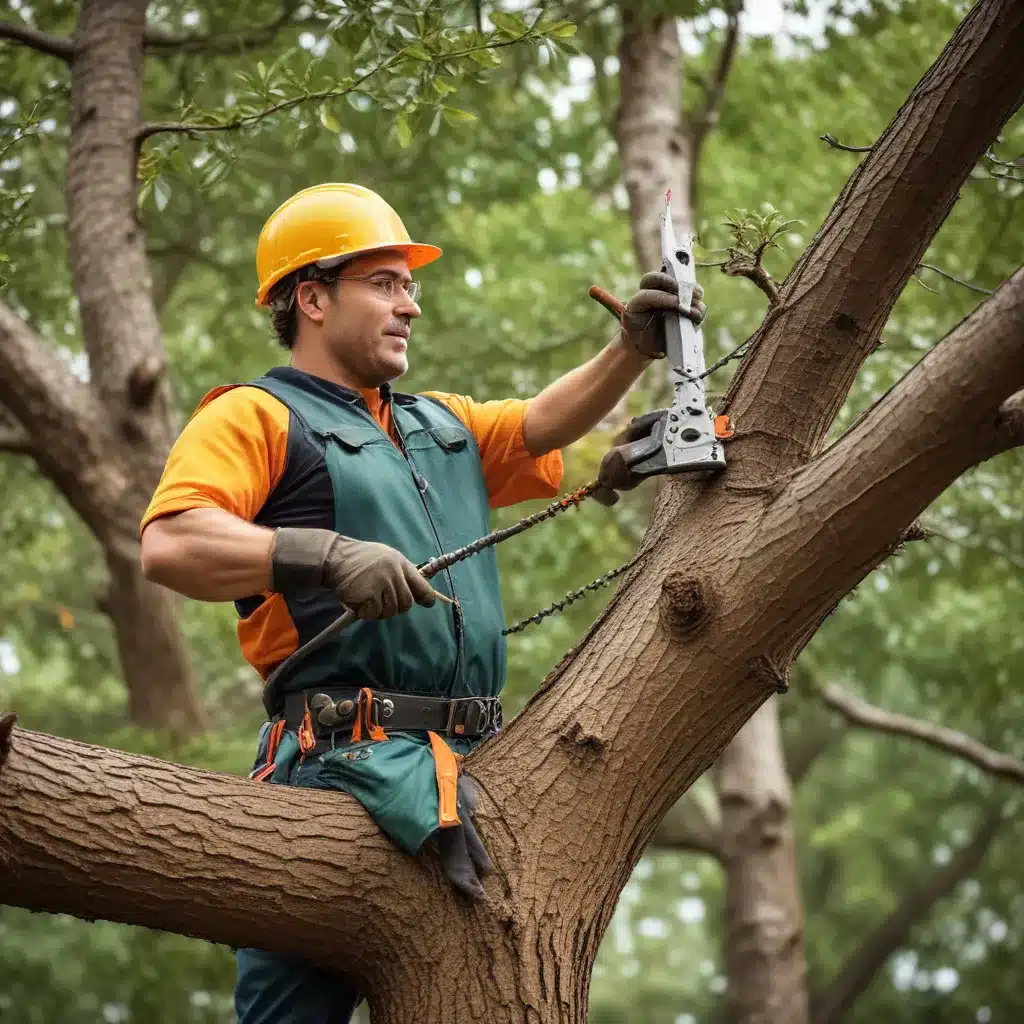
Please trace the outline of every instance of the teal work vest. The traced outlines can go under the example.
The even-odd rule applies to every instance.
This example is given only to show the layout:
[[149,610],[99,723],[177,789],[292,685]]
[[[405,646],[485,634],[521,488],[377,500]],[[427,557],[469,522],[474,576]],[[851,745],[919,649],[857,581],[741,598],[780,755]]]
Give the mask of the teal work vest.
[[[392,545],[416,565],[477,539],[490,530],[489,501],[478,448],[472,432],[444,405],[430,398],[395,393],[390,400],[398,447],[376,422],[359,392],[316,387],[315,380],[290,369],[277,368],[249,383],[278,398],[292,413],[291,429],[300,429],[324,454],[333,492],[334,529],[345,536]],[[497,696],[504,685],[506,670],[505,623],[495,549],[490,548],[434,576],[432,586],[459,602],[453,605],[441,601],[379,621],[356,621],[281,680],[281,692],[304,689],[329,682],[436,696]],[[345,610],[333,595],[321,590],[284,595],[301,639],[314,635]]]

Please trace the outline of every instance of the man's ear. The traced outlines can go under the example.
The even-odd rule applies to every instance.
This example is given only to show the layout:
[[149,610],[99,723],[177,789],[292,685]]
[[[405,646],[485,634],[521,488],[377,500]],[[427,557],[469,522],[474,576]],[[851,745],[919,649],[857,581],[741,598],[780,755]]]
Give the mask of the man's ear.
[[296,289],[296,304],[299,310],[315,323],[322,323],[324,318],[325,298],[323,287],[319,282],[307,281],[298,285]]

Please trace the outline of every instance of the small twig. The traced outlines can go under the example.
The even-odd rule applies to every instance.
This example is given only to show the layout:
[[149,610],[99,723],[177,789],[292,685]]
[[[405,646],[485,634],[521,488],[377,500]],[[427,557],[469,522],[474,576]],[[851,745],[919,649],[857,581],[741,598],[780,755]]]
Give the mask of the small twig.
[[722,272],[732,277],[741,276],[752,281],[768,297],[770,309],[776,307],[780,301],[780,294],[778,286],[766,269],[758,263],[743,260],[729,259],[722,268]]
[[951,281],[978,293],[989,295],[994,294],[994,290],[979,286],[960,278],[933,265],[922,262],[918,264],[919,268],[930,270]]
[[[305,103],[340,98],[353,92],[370,78],[385,70],[403,58],[403,52],[399,51],[371,68],[346,87],[306,93],[278,103],[256,113],[245,115],[223,123],[177,122],[157,122],[144,125],[135,136],[138,144],[157,134],[170,133],[193,135],[199,133],[236,130]],[[535,33],[531,30],[511,40],[496,41],[483,46],[477,46],[443,55],[444,61],[452,60],[478,52],[514,45],[532,37]]]
[[965,538],[957,538],[929,524],[925,527],[929,537],[934,537],[964,549],[988,553],[1003,560],[1018,570],[1024,570],[1024,557],[986,540],[975,541]]
[[727,7],[728,22],[725,37],[714,75],[710,83],[705,82],[705,100],[702,108],[693,121],[691,153],[693,165],[697,166],[702,145],[708,133],[715,124],[729,74],[734,60],[739,34],[739,17],[743,7],[743,0],[738,0]]
[[827,143],[833,148],[849,152],[856,152],[858,153],[869,152],[873,149],[873,145],[862,147],[855,147],[846,145],[839,142],[835,137],[828,133],[826,133],[818,137]]
[[204,35],[190,34],[177,34],[149,28],[144,35],[145,51],[156,56],[172,56],[183,54],[221,55],[235,53],[272,42],[281,29],[291,26],[295,27],[323,21],[315,16],[293,20],[293,16],[300,5],[296,0],[283,0],[278,17],[268,23],[238,31]]

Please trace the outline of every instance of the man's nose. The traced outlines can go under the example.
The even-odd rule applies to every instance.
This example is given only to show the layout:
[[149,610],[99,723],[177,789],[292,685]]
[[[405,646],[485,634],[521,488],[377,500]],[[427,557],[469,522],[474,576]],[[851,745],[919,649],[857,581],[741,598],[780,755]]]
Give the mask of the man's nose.
[[393,309],[394,316],[403,317],[418,318],[421,314],[421,310],[417,303],[410,299],[403,289],[396,289],[395,295],[396,299]]

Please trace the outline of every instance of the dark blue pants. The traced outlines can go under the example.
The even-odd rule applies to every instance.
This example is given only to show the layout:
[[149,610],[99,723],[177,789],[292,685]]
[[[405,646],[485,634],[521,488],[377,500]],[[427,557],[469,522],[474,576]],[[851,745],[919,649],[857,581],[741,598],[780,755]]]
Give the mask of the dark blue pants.
[[348,1024],[359,999],[358,994],[340,977],[325,972],[300,959],[252,949],[239,949],[236,954],[237,966],[235,1001],[238,1024]]

